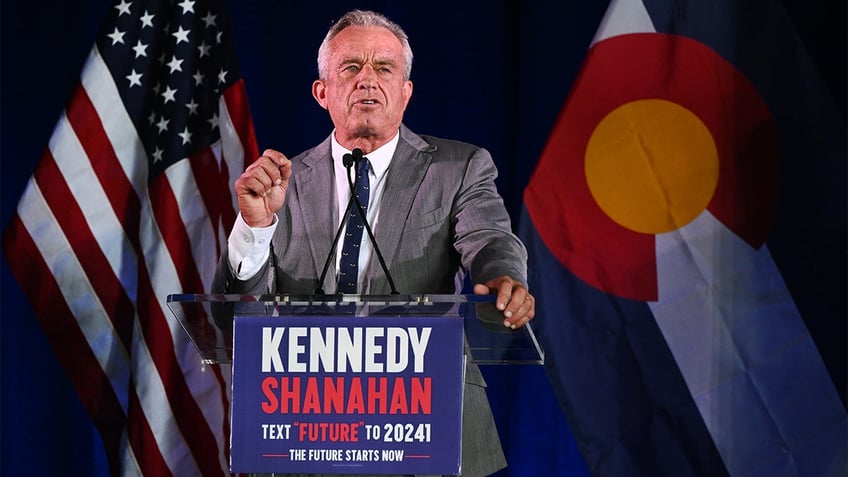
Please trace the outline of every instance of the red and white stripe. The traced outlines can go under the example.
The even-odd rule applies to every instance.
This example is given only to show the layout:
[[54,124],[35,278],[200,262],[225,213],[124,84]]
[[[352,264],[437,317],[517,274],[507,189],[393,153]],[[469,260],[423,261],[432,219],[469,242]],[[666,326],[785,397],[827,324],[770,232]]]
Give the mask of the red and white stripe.
[[223,366],[206,366],[165,303],[168,294],[209,292],[216,263],[235,216],[232,181],[258,153],[242,81],[226,90],[219,103],[221,142],[175,164],[148,184],[148,158],[128,114],[122,106],[117,87],[95,46],[86,62],[80,84],[53,132],[49,145],[25,191],[7,232],[6,251],[12,269],[33,305],[46,334],[102,437],[113,475],[223,475],[228,473],[230,369]]

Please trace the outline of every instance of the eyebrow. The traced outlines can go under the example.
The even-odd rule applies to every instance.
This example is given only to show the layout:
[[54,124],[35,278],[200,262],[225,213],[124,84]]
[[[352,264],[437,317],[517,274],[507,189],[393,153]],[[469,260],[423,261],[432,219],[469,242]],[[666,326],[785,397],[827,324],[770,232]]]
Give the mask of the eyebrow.
[[[399,63],[399,61],[388,56],[375,56],[373,61],[375,65],[382,66],[386,65],[393,66],[397,66]],[[353,63],[358,64],[363,64],[367,62],[364,57],[360,55],[356,56],[349,56],[342,59],[339,63],[340,65],[344,65]]]

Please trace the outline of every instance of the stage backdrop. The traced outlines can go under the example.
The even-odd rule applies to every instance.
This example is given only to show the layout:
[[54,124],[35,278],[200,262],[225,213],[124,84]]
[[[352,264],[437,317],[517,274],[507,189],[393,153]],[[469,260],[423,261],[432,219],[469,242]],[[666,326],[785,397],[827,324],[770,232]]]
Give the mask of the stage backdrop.
[[[490,149],[500,170],[498,185],[518,231],[523,194],[609,2],[576,0],[503,2],[438,0],[426,2],[332,0],[319,2],[230,1],[228,5],[239,63],[260,148],[274,148],[292,156],[324,139],[331,130],[329,118],[311,97],[310,86],[316,75],[315,54],[328,25],[351,8],[378,9],[405,27],[415,54],[412,77],[415,87],[405,122],[415,132],[459,139]],[[2,157],[2,228],[6,230],[23,192],[79,79],[82,66],[101,26],[114,7],[110,0],[28,2],[19,0],[2,4]],[[11,475],[108,475],[109,467],[101,439],[51,348],[4,256],[2,270],[2,317],[0,323],[2,375],[1,473]],[[543,367],[484,367],[488,389],[510,465],[501,475],[588,475]],[[792,0],[784,2],[845,120],[845,2]],[[844,355],[844,338],[818,344],[828,356]],[[844,366],[835,370],[843,379],[835,379],[844,402]],[[836,276],[836,282],[844,284],[845,276]]]

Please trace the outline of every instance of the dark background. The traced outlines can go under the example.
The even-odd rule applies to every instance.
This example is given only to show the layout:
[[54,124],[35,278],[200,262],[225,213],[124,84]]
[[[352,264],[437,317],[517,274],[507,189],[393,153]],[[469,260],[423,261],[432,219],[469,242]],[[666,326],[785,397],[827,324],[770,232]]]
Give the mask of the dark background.
[[[329,25],[349,8],[380,10],[407,29],[415,56],[412,77],[415,86],[405,123],[415,132],[464,140],[490,149],[501,172],[497,183],[517,228],[522,193],[608,3],[604,0],[444,1],[286,1],[230,1],[230,12],[260,149],[272,147],[292,156],[324,139],[332,128],[328,116],[313,100],[309,91],[316,76],[316,51]],[[0,11],[0,162],[2,225],[4,231],[25,186],[78,79],[82,65],[112,1],[4,1]],[[106,469],[97,435],[63,373],[3,257],[0,326],[0,475],[104,475]],[[495,412],[510,464],[508,475],[582,475],[586,473],[541,367],[484,367]],[[846,2],[842,0],[783,0],[842,114],[846,112]]]

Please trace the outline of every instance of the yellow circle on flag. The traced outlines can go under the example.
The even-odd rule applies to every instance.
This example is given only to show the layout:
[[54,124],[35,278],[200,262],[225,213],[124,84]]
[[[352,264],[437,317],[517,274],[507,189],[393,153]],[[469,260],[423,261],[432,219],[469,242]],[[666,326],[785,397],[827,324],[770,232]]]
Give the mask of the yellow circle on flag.
[[659,99],[644,99],[626,103],[613,110],[600,121],[588,141],[585,156],[585,173],[591,194],[602,210],[613,220],[622,226],[637,232],[653,234],[675,230],[691,222],[707,207],[717,186],[719,174],[719,160],[716,145],[707,127],[691,111],[673,102]]

